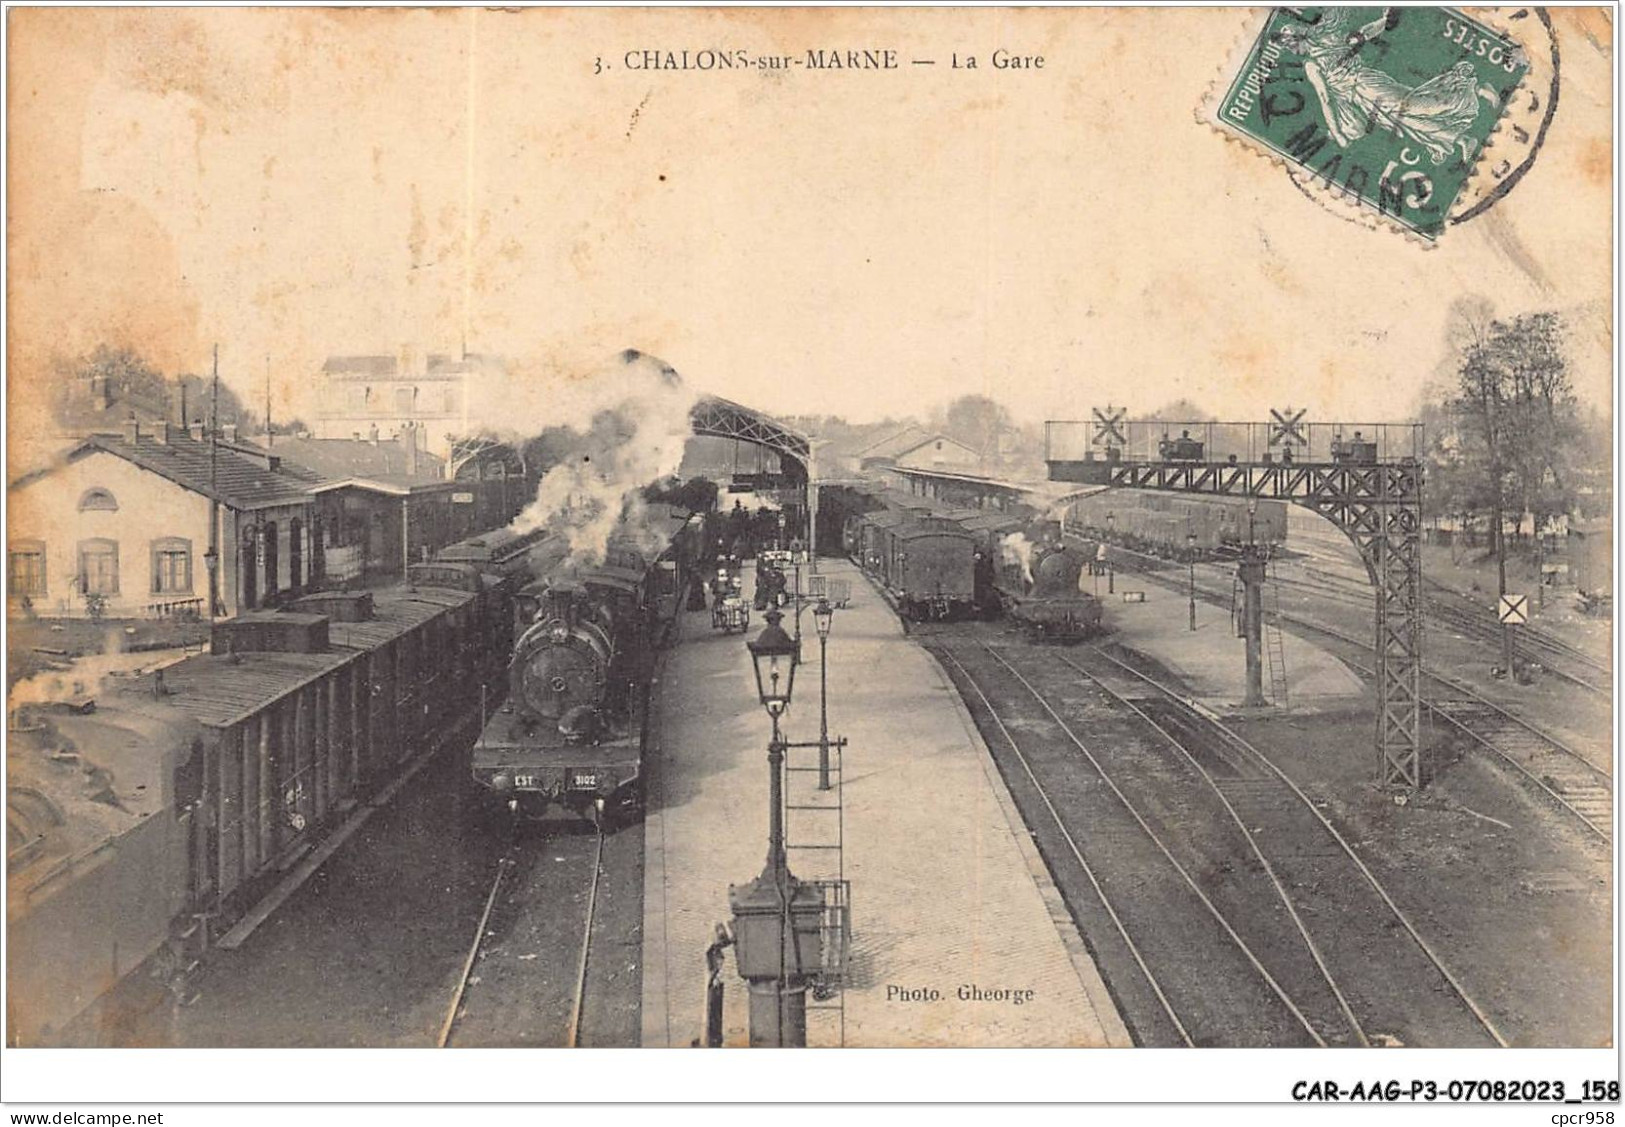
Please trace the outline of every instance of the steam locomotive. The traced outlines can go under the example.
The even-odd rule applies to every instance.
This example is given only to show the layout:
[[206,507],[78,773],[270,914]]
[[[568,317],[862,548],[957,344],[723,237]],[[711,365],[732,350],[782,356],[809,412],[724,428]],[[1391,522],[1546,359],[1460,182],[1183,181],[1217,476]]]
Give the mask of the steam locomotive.
[[557,809],[607,828],[640,811],[642,752],[648,729],[649,691],[658,649],[674,624],[704,540],[701,520],[683,511],[624,522],[607,544],[601,564],[585,565],[566,559],[548,560],[516,599],[519,619],[506,700],[484,726],[472,752],[471,773],[492,806],[505,813],[509,829]]
[[1012,573],[1020,569],[1006,564],[1001,570],[998,586],[1008,617],[1021,624],[1035,640],[1073,641],[1099,634],[1102,628],[1102,608],[1099,600],[1081,589],[1081,580],[1089,558],[1079,547],[1046,540],[1031,551],[1032,582],[1028,583]]

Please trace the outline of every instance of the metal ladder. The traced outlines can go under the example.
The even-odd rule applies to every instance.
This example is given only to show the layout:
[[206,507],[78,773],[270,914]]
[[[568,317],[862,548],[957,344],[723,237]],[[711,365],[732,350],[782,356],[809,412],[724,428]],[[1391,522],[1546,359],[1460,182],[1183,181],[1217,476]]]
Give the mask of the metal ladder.
[[1279,584],[1271,581],[1267,571],[1266,578],[1260,589],[1262,604],[1265,648],[1271,685],[1271,697],[1276,707],[1283,708],[1288,706],[1288,682],[1279,604]]
[[815,878],[800,878],[820,891],[823,906],[821,924],[821,970],[813,979],[807,1011],[834,1014],[838,1046],[845,1046],[845,986],[849,964],[851,926],[850,885],[844,873],[843,739],[829,738],[829,790],[818,790],[820,769],[818,740],[789,742],[786,749],[783,823],[785,827],[786,848],[793,860],[798,852],[803,858],[799,867],[819,873]]

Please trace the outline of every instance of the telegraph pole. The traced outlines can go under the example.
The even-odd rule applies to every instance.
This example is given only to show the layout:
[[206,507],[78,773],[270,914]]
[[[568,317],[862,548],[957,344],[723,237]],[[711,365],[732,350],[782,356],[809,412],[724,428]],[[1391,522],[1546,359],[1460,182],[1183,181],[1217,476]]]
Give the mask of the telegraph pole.
[[218,342],[213,351],[210,433],[210,481],[209,546],[207,550],[207,564],[209,591],[209,615],[211,622],[218,615],[220,607],[218,575],[219,569],[219,510],[217,480],[218,442],[218,399],[219,385],[218,362]]

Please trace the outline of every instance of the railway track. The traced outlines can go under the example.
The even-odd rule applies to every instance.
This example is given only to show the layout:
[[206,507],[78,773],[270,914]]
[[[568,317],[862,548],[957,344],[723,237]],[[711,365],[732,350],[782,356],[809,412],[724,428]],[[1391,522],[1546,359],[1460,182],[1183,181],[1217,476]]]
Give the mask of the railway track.
[[1442,1044],[1508,1043],[1482,1005],[1470,995],[1345,836],[1269,755],[1177,691],[1098,647],[1089,648],[1096,662],[1087,668],[1063,654],[1057,658],[1155,727],[1169,743],[1182,745],[1205,731],[1216,740],[1221,761],[1236,774],[1206,773],[1209,786],[1223,794],[1251,842],[1282,882],[1297,890],[1298,918],[1319,926],[1303,924],[1306,941],[1319,944],[1316,954],[1329,981],[1337,981],[1356,1027],[1375,1031],[1372,1040],[1418,1044],[1417,1036],[1448,1029]]
[[[1571,746],[1456,679],[1424,668],[1423,704],[1431,714],[1512,769],[1515,775],[1579,824],[1583,831],[1607,843],[1612,841],[1613,809],[1613,776]],[[1370,642],[1321,622],[1283,611],[1280,616],[1283,623],[1338,641],[1367,655],[1373,651]],[[1226,595],[1198,582],[1197,593],[1209,602],[1224,605]],[[1374,668],[1342,654],[1344,662],[1367,679],[1375,679]],[[1185,586],[1154,570],[1141,572],[1154,581],[1182,590]],[[1148,556],[1159,564],[1167,561]]]
[[[1519,628],[1519,650],[1536,658],[1545,672],[1594,694],[1611,696],[1611,664],[1539,627],[1528,625]],[[1440,583],[1424,577],[1423,609],[1427,617],[1464,635],[1482,641],[1500,642],[1501,628],[1492,608]],[[1314,589],[1316,578],[1320,588],[1333,598],[1360,595],[1369,606],[1370,589],[1364,584],[1325,573],[1306,563],[1305,569],[1313,578],[1309,582],[1280,577],[1285,584]],[[1354,566],[1344,554],[1350,547],[1341,537],[1336,542],[1316,538],[1313,542],[1319,546],[1308,558],[1322,564],[1331,563],[1343,568]]]
[[[1060,718],[1040,719],[1047,705],[1037,693],[1038,708],[1005,700],[1015,695],[991,683],[1001,661],[990,648],[982,647],[990,660],[970,657],[974,670],[965,664],[966,649],[938,646],[951,675],[964,689],[968,706],[996,731],[1021,771],[1012,788],[1029,809],[1036,806],[1049,820],[1038,837],[1046,855],[1071,861],[1051,866],[1097,950],[1109,945],[1112,966],[1130,960],[1139,971],[1139,981],[1115,981],[1114,990],[1139,1044],[1199,1046],[1236,1044],[1325,1045],[1325,1040],[1143,816],[1114,786],[1090,750]],[[1078,761],[1079,752],[1091,765],[1085,770]]]
[[[1009,765],[1006,772],[1071,907],[1107,967],[1121,1006],[1141,1043],[1366,1045],[1376,1043],[1503,1044],[1499,1035],[1424,951],[1420,938],[1396,953],[1390,930],[1408,925],[1376,880],[1352,871],[1359,858],[1331,847],[1337,832],[1254,753],[1217,737],[1207,721],[1176,698],[1124,678],[1101,653],[1087,669],[1058,651],[1034,647],[957,646],[937,638],[932,644]],[[1216,1015],[1210,994],[1228,999]],[[1157,1041],[1171,1029],[1181,1042]]]
[[[1527,626],[1520,628],[1519,651],[1536,656],[1543,671],[1563,681],[1598,696],[1611,697],[1610,665],[1545,631]],[[1463,603],[1463,595],[1430,581],[1432,592],[1423,596],[1424,618],[1478,641],[1500,643],[1500,626],[1490,608]],[[1368,610],[1373,606],[1374,592],[1367,584],[1343,578],[1305,562],[1300,575],[1272,568],[1270,579],[1282,587],[1351,608]],[[1135,557],[1149,566],[1141,573],[1150,574],[1187,565],[1133,549],[1113,545],[1114,558]],[[1230,580],[1229,560],[1199,562],[1197,572]]]
[[[594,832],[591,846],[582,845],[582,835],[546,840],[541,851],[566,866],[564,872],[536,871],[545,861],[539,855],[523,859],[511,851],[498,860],[490,889],[437,1038],[437,1047],[520,1043],[574,1048],[583,1045],[595,931],[599,923],[599,890],[605,867],[606,835]],[[553,941],[567,940],[562,898],[543,886],[557,880],[585,886],[581,916],[575,922],[573,945]],[[512,947],[538,941],[548,946],[544,951],[516,953]],[[501,892],[520,882],[520,887],[506,899],[510,910],[499,909]],[[506,957],[501,970],[494,959],[500,947]]]

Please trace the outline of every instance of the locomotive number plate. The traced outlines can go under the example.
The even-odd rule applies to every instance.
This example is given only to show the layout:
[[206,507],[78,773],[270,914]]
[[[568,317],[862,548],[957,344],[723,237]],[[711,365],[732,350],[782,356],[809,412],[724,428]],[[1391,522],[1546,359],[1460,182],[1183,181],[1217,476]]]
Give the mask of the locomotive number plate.
[[572,786],[577,789],[595,789],[598,785],[598,775],[594,773],[575,773],[572,777]]
[[514,788],[529,789],[535,789],[538,785],[538,780],[536,776],[530,775],[515,775],[513,782]]

